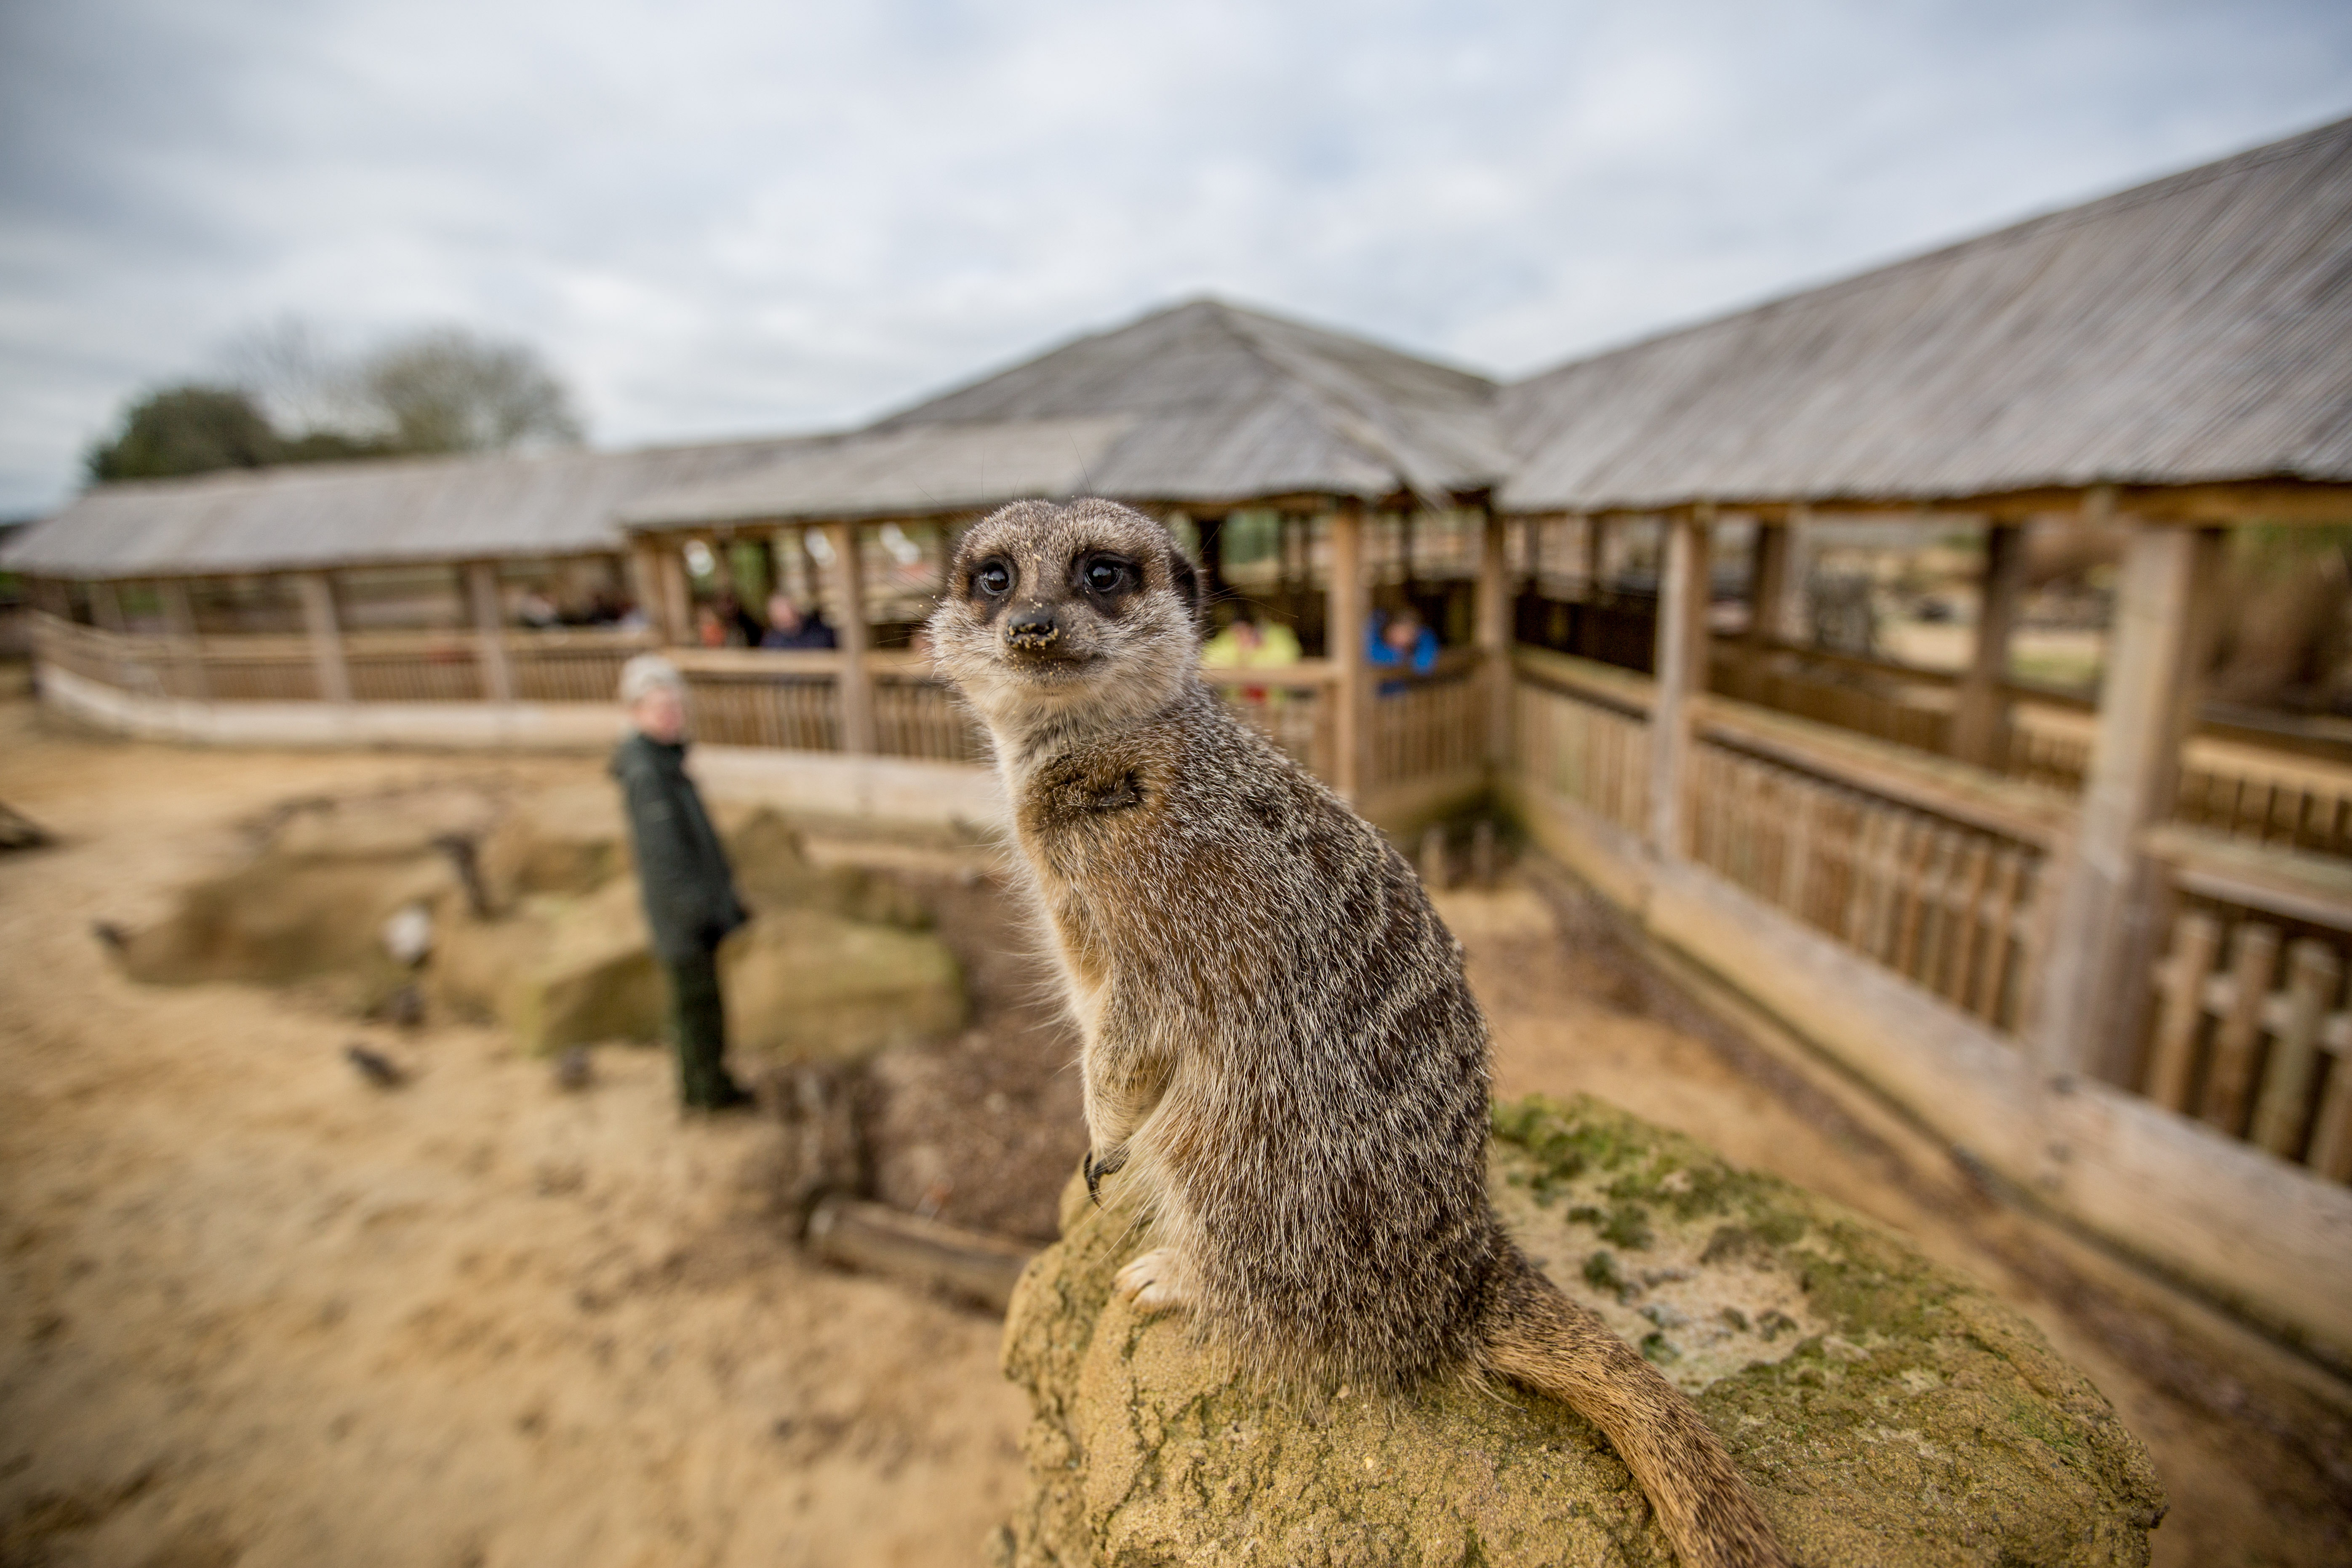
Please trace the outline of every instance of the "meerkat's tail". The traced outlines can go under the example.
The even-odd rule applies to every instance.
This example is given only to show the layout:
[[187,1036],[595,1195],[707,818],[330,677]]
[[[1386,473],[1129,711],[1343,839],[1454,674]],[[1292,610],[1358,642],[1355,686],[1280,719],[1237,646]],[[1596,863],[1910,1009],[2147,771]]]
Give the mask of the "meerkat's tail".
[[1687,1398],[1591,1312],[1569,1300],[1525,1262],[1502,1289],[1487,1325],[1484,1360],[1489,1370],[1568,1404],[1601,1429],[1647,1496],[1683,1568],[1790,1568],[1753,1492]]

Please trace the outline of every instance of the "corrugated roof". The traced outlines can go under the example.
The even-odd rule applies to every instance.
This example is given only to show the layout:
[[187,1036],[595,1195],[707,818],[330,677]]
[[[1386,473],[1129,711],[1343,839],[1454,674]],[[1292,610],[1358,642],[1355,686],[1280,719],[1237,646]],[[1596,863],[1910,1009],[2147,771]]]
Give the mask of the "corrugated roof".
[[810,442],[770,461],[728,478],[657,491],[623,510],[623,525],[719,526],[788,519],[921,516],[985,509],[1012,497],[1066,498],[1092,490],[1091,477],[1107,452],[1135,421],[1123,416],[889,428]]
[[1562,367],[1505,389],[1497,403],[1498,429],[1518,462],[1497,499],[1513,510],[1640,509],[1696,501],[1969,497],[2049,486],[2198,483],[2273,478],[2352,481],[2352,120],[1866,274]]
[[0,567],[37,575],[85,579],[215,574],[450,560],[549,557],[620,550],[625,543],[615,519],[625,505],[652,491],[759,465],[805,442],[804,437],[608,452],[577,450],[289,467],[98,486],[0,546]]

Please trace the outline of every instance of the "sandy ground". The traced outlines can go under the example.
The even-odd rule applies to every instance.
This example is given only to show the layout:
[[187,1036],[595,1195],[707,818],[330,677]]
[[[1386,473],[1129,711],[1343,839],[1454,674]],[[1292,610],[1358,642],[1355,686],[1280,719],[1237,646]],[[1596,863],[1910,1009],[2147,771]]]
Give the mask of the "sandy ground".
[[[765,1196],[773,1130],[754,1119],[682,1122],[655,1052],[602,1048],[592,1090],[567,1096],[488,1029],[436,1026],[388,1046],[416,1075],[394,1093],[368,1089],[338,1054],[359,1031],[311,997],[229,985],[147,989],[121,978],[89,933],[96,920],[135,926],[162,913],[174,888],[236,859],[240,823],[286,797],[376,787],[484,765],[479,760],[210,753],[93,741],[40,730],[21,700],[0,705],[0,797],[58,832],[60,844],[0,864],[0,1563],[199,1565],[971,1563],[1018,1489],[1021,1402],[996,1373],[996,1324],[979,1314],[804,1263],[781,1235]],[[1885,1126],[1713,1031],[1582,914],[1523,888],[1446,899],[1496,1026],[1499,1091],[1590,1089],[1872,1212],[2021,1303],[2095,1376],[2155,1451],[2176,1505],[2157,1540],[2163,1563],[2324,1563],[2347,1561],[2342,1390],[2266,1345],[2193,1310],[2156,1311],[2090,1256],[1999,1207]],[[499,763],[525,779],[583,777],[592,763]],[[989,1100],[966,1067],[951,1092]]]

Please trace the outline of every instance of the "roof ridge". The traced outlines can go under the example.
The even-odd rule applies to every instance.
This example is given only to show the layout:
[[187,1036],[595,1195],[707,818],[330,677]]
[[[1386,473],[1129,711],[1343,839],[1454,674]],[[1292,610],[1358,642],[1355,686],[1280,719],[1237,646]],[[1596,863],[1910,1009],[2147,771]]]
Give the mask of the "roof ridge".
[[1304,391],[1323,414],[1332,435],[1364,456],[1389,468],[1402,488],[1419,492],[1418,465],[1397,448],[1406,441],[1408,433],[1393,430],[1374,413],[1356,405],[1356,400],[1319,377],[1305,374],[1297,362],[1301,355],[1269,342],[1237,317],[1249,314],[1213,297],[1205,301],[1213,307],[1219,322],[1251,355]]

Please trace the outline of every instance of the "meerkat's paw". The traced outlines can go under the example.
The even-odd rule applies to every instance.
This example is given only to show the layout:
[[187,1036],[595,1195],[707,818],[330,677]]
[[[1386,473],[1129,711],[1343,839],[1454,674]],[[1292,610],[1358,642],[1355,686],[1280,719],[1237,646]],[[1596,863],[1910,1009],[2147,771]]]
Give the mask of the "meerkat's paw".
[[1169,1248],[1156,1248],[1136,1258],[1119,1270],[1113,1284],[1118,1295],[1131,1300],[1139,1310],[1151,1312],[1190,1306],[1190,1294],[1183,1288],[1175,1255]]

